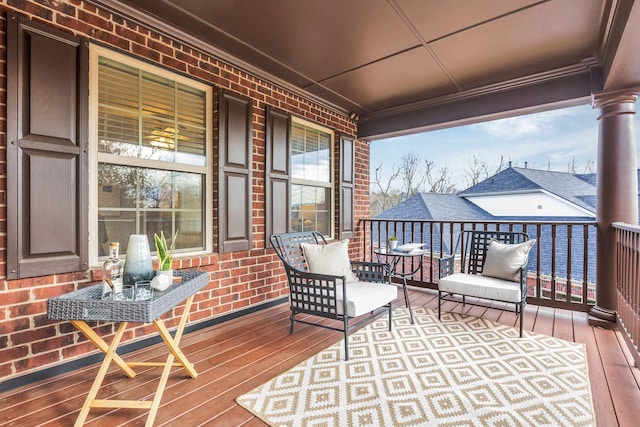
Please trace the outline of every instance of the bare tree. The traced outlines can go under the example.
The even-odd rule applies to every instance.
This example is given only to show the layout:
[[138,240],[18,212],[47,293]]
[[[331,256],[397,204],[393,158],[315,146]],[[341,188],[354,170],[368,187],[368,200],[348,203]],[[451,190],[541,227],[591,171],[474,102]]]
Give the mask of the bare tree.
[[455,193],[457,190],[456,186],[450,174],[450,170],[445,162],[445,165],[437,170],[434,162],[430,160],[425,160],[425,173],[428,192],[439,193]]
[[588,159],[584,167],[583,173],[596,173],[596,164],[594,160]]
[[505,160],[504,155],[500,155],[500,159],[498,165],[495,170],[493,174],[494,175],[506,169]]
[[495,169],[491,170],[488,162],[483,158],[473,153],[472,157],[467,160],[467,166],[465,169],[464,168],[467,182],[467,187],[470,187],[500,172],[506,168],[505,163],[504,155],[501,155],[499,162]]
[[465,169],[464,168],[467,182],[467,187],[473,186],[477,184],[483,180],[489,177],[489,171],[487,161],[475,154],[467,160],[467,166]]
[[405,198],[408,198],[420,192],[426,179],[426,174],[420,175],[419,171],[421,162],[420,157],[413,152],[411,152],[402,157],[402,163],[400,168],[402,181],[402,192]]
[[400,200],[399,191],[393,187],[393,184],[400,174],[400,168],[396,164],[392,168],[391,175],[383,182],[381,171],[383,165],[381,162],[374,172],[374,179],[371,185],[377,189],[372,195],[371,200],[370,212],[371,216],[375,216],[398,203]]

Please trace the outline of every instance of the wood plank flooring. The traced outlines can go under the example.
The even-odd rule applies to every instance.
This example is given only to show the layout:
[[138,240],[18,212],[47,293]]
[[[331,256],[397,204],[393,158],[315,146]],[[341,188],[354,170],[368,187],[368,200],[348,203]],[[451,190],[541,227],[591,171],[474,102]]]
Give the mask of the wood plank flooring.
[[[198,371],[198,378],[192,379],[181,369],[173,369],[154,425],[161,426],[237,426],[255,427],[266,425],[235,403],[235,398],[277,375],[341,339],[342,333],[297,323],[295,334],[289,335],[288,305],[282,304],[185,335],[180,346]],[[589,327],[585,313],[528,305],[525,312],[525,329],[531,331],[586,344],[590,378],[598,426],[637,426],[640,415],[640,371],[633,366],[633,359],[619,331]],[[0,394],[0,426],[69,426],[73,425],[99,366],[95,365]],[[112,366],[97,398],[136,399],[150,399],[157,385],[158,368],[138,368],[135,379],[128,379],[116,368]],[[132,409],[91,409],[86,426],[144,426],[148,412]],[[442,309],[481,317],[504,324],[516,326],[518,319],[512,311],[501,311],[505,304],[485,302],[483,306],[446,301]],[[155,345],[124,356],[125,360],[161,361],[167,356],[164,345]],[[412,307],[426,306],[437,309],[437,294],[431,290],[411,289]],[[399,297],[395,305],[402,306],[404,301]]]

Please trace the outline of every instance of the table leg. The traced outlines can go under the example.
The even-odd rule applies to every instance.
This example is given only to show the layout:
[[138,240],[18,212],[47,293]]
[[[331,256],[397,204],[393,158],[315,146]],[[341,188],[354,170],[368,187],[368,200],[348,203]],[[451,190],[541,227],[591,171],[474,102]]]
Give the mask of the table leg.
[[195,295],[191,295],[187,300],[177,329],[173,339],[170,334],[162,322],[158,318],[153,322],[162,338],[169,349],[170,353],[167,357],[157,390],[151,405],[150,411],[145,426],[150,427],[153,425],[169,375],[173,366],[174,358],[177,358],[193,379],[198,375],[193,364],[188,361],[185,356],[179,348],[179,343],[189,316],[191,305]]
[[[124,334],[128,322],[121,322],[111,344],[108,347],[105,353],[105,357],[96,377],[90,390],[81,409],[78,417],[75,423],[76,427],[83,425],[87,417],[91,407],[94,402],[100,387],[108,370],[110,363],[116,354],[115,352]],[[86,327],[86,323],[82,322],[85,325]],[[103,343],[105,342],[100,339]]]
[[410,303],[410,299],[408,293],[407,280],[406,276],[402,278],[403,282],[403,288],[405,300],[405,302],[410,314],[410,318],[411,324],[414,324],[414,319],[411,306]]
[[[79,320],[71,320],[71,323],[81,332],[104,353],[108,352],[109,345],[92,329],[88,326],[86,322]],[[136,374],[118,354],[114,352],[112,356],[113,360],[124,372],[129,378],[134,378]]]

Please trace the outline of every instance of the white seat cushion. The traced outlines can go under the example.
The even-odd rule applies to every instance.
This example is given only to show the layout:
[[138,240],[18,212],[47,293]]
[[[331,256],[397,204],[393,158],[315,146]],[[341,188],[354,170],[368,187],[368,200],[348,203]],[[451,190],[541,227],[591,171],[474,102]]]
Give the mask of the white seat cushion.
[[445,292],[495,300],[518,303],[521,301],[521,291],[519,283],[509,281],[486,276],[473,274],[456,273],[439,279],[438,290]]
[[[347,283],[347,312],[349,317],[356,317],[374,310],[396,299],[398,290],[396,286],[384,283],[358,282]],[[340,285],[337,290],[338,306],[338,313],[343,315],[342,292],[342,288]]]
[[[351,282],[346,284],[347,290],[347,312],[349,317],[356,317],[374,310],[396,299],[398,289],[396,286],[384,283],[363,282],[359,281],[357,282]],[[308,308],[307,302],[311,300],[313,304],[329,304],[327,299],[320,297],[313,297],[307,296],[302,298],[302,302],[292,302],[293,306],[303,309]],[[343,315],[343,297],[341,281],[336,289],[337,309],[337,314]],[[326,293],[316,289],[315,295],[326,295]]]

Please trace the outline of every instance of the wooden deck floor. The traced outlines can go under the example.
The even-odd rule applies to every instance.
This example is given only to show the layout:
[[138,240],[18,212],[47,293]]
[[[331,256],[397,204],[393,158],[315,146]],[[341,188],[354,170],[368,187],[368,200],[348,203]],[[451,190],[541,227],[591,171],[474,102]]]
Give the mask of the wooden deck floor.
[[[159,426],[262,426],[266,425],[234,402],[235,398],[341,339],[341,333],[311,326],[297,325],[294,335],[289,335],[288,306],[282,304],[183,336],[181,346],[190,361],[194,362],[199,375],[193,380],[180,369],[175,369],[169,380],[155,424]],[[594,404],[598,426],[637,426],[640,415],[640,371],[633,366],[633,360],[619,332],[589,327],[586,314],[528,305],[525,316],[525,329],[586,344]],[[0,394],[0,425],[19,426],[69,426],[73,424],[97,371],[97,364],[63,375]],[[157,385],[158,368],[138,369],[135,379],[128,379],[115,368],[111,368],[98,398],[147,399]],[[147,412],[133,409],[91,409],[87,423],[91,426],[144,425]],[[515,313],[500,310],[497,303],[489,307],[448,302],[445,310],[466,313],[510,325],[516,325]],[[125,355],[125,359],[162,361],[166,355],[164,345],[156,345]],[[436,292],[415,289],[411,291],[412,306],[437,307]]]

